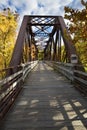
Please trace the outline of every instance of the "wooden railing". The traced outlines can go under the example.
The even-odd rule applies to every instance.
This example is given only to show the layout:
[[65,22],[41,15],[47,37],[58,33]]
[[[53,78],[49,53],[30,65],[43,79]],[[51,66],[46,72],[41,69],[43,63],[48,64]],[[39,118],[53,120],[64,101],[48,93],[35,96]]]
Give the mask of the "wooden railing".
[[49,61],[45,61],[45,62],[56,70],[61,73],[65,76],[70,80],[73,81],[74,80],[73,73],[74,73],[73,70],[74,66],[72,64],[68,63],[64,64],[66,63],[59,62]]
[[24,81],[29,72],[34,68],[34,65],[35,67],[38,61],[32,61],[34,62],[25,63],[27,64],[22,64],[21,69],[22,67],[22,69],[8,77],[4,78],[5,79],[0,80],[0,119],[1,119],[10,107],[12,103],[13,103],[16,97],[22,88],[22,84]]
[[74,71],[74,83],[76,88],[80,90],[80,91],[86,95],[87,95],[87,73],[81,71],[75,70]]
[[45,61],[45,63],[46,63],[52,67],[56,70],[61,73],[69,79],[74,85],[74,86],[84,94],[87,96],[87,72],[84,72],[77,69],[80,68],[80,65],[77,65],[69,63],[65,63],[50,61]]
[[[3,78],[8,77],[7,73],[10,72],[14,71],[12,70],[14,69],[21,70],[22,66],[21,65],[17,65],[19,66],[5,68],[5,69],[0,70],[0,80],[5,79]],[[11,74],[10,73],[10,75],[11,75]]]

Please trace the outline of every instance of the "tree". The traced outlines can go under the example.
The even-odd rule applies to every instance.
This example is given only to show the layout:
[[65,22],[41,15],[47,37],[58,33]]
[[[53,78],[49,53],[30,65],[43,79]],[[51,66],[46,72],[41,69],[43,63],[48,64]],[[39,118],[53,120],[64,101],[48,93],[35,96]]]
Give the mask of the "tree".
[[84,8],[82,10],[74,9],[69,7],[65,7],[65,19],[69,20],[68,27],[68,28],[70,32],[73,37],[73,42],[75,45],[77,49],[78,55],[79,55],[82,62],[82,63],[87,64],[87,51],[86,53],[87,49],[87,2],[86,2],[83,0],[81,0],[81,4],[82,4]]
[[43,60],[44,58],[44,54],[43,50],[39,50],[38,55],[38,60]]
[[14,47],[14,43],[16,38],[17,21],[18,14],[17,16],[15,12],[14,14],[9,8],[5,9],[0,13],[0,59],[3,59],[1,63],[2,65],[1,69],[2,68],[6,68],[8,66],[12,53]]

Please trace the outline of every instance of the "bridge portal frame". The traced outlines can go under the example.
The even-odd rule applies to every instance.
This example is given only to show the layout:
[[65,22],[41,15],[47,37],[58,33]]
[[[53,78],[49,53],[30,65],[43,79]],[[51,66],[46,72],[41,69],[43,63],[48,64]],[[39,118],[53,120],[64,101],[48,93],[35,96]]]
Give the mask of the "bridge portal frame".
[[[25,40],[29,42],[26,43],[28,44],[30,49],[31,49],[31,45],[32,43],[34,44],[37,51],[38,53],[38,48],[36,44],[36,42],[37,42],[35,38],[36,36],[46,38],[48,37],[48,40],[46,42],[47,44],[44,49],[44,56],[51,55],[49,56],[51,60],[55,60],[61,61],[61,35],[62,37],[64,42],[66,54],[65,57],[69,63],[71,59],[71,55],[74,54],[76,55],[76,50],[72,42],[72,40],[69,33],[64,21],[63,17],[61,16],[44,16],[34,15],[36,16],[30,15],[25,15],[22,22],[18,36],[16,42],[15,46],[11,60],[9,67],[20,65],[22,61],[23,53],[23,48]],[[53,45],[53,58],[51,57],[52,43]],[[29,61],[31,58],[31,53],[29,53]],[[47,31],[51,29],[49,28],[52,27],[52,29],[50,33]],[[50,50],[49,54],[47,54],[48,47]],[[35,27],[37,28],[37,30],[31,29]],[[58,55],[58,57],[56,60],[56,55]],[[57,50],[57,45],[58,47],[58,53]],[[54,37],[55,33],[56,35],[54,39]]]

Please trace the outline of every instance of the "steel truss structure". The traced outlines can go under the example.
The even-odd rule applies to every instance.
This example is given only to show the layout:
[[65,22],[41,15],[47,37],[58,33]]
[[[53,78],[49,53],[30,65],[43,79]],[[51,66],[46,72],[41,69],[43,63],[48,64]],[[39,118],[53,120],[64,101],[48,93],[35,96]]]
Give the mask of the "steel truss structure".
[[[25,16],[24,16],[20,29],[17,40],[15,46],[14,50],[10,64],[10,66],[16,66],[20,64],[21,64],[23,57],[23,52],[24,44],[29,47],[28,49],[29,55],[28,53],[27,61],[32,60],[31,55],[31,47],[32,43],[34,45],[36,50],[35,54],[37,59],[38,47],[38,43],[41,48],[42,46],[42,48],[44,52],[44,58],[46,59],[59,61],[63,61],[70,62],[71,55],[74,54],[76,55],[76,50],[72,42],[70,35],[66,26],[64,20],[62,16],[32,16],[27,15]],[[61,54],[62,42],[63,40],[64,46],[64,50],[63,54]],[[62,36],[62,41],[61,39]],[[63,55],[63,59],[62,57]]]

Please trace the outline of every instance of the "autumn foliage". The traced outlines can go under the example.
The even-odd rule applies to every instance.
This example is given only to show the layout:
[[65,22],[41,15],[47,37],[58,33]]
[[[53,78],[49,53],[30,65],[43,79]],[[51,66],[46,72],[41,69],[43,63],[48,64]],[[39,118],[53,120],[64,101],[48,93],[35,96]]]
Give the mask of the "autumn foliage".
[[81,5],[82,3],[83,8],[82,10],[74,9],[69,7],[65,7],[65,19],[69,20],[68,24],[68,28],[71,34],[73,39],[73,43],[75,44],[78,54],[78,56],[79,56],[81,60],[84,65],[87,65],[87,2],[86,2],[83,0],[81,0]]
[[0,69],[7,68],[10,60],[11,58],[11,57],[13,50],[16,37],[17,22],[17,15],[12,12],[8,7],[7,9],[5,9],[1,12],[0,13]]

